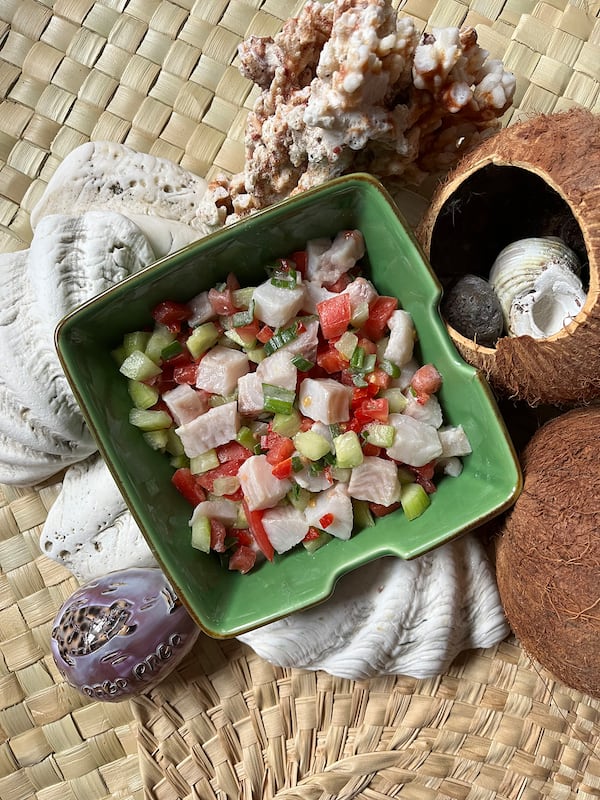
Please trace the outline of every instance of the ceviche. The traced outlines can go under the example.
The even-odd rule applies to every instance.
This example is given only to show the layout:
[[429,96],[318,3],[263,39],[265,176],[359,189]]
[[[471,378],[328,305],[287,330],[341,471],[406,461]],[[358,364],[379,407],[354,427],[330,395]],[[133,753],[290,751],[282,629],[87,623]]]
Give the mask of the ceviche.
[[348,539],[354,531],[374,525],[374,518],[401,509],[410,521],[428,509],[439,476],[457,476],[471,447],[463,426],[446,424],[437,394],[444,379],[433,364],[419,364],[413,352],[417,336],[411,315],[400,307],[397,298],[381,295],[363,273],[364,241],[360,230],[343,230],[334,238],[311,239],[304,248],[265,266],[264,280],[255,286],[240,286],[235,275],[184,303],[166,299],[153,309],[154,329],[130,332],[115,352],[132,401],[129,421],[140,429],[150,446],[171,458],[174,485],[190,504],[191,545],[199,550],[218,553],[230,569],[246,573],[258,562],[301,546],[313,553],[333,538]]

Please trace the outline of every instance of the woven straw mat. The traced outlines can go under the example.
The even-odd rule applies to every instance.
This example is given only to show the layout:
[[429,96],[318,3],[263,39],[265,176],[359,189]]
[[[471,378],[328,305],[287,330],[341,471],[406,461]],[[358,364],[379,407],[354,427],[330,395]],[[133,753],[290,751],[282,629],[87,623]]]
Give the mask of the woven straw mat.
[[[405,797],[410,799],[600,798],[600,702],[560,684],[527,657],[513,637],[493,649],[463,654],[446,674],[430,681],[391,676],[359,682],[269,665],[235,640],[220,642],[203,637],[179,668],[152,692],[129,703],[112,704],[87,701],[63,682],[49,653],[49,632],[56,610],[77,586],[71,574],[39,552],[38,539],[45,517],[61,486],[58,481],[31,488],[0,487],[0,800],[139,800],[295,798],[299,800]],[[59,162],[78,145],[92,139],[110,139],[170,159],[203,176],[242,168],[244,119],[256,93],[236,67],[236,45],[249,34],[273,34],[302,4],[287,0],[0,0],[0,253],[26,248],[31,240],[29,213]],[[600,113],[600,2],[514,0],[407,0],[399,12],[413,17],[420,27],[471,24],[477,27],[480,44],[517,74],[518,93],[504,124],[529,115],[582,105]]]

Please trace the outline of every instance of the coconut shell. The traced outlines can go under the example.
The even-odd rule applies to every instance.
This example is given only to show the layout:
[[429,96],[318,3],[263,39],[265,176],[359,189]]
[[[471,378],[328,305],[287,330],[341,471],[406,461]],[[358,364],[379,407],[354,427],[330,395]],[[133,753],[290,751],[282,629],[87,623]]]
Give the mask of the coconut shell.
[[567,685],[596,697],[600,694],[600,406],[570,410],[546,423],[532,436],[521,456],[524,479],[523,491],[504,519],[496,543],[496,568],[500,596],[508,620],[526,652]]
[[[586,304],[572,322],[558,333],[541,341],[528,336],[499,338],[495,348],[481,346],[448,325],[449,334],[465,360],[482,370],[498,394],[526,401],[529,405],[552,404],[565,408],[591,402],[600,395],[600,117],[583,108],[550,115],[540,115],[503,129],[483,142],[463,158],[436,191],[416,233],[426,255],[430,257],[436,224],[444,207],[448,208],[465,182],[485,167],[516,167],[536,175],[565,202],[579,227],[589,263],[589,285]],[[477,197],[470,204],[477,216]],[[526,226],[529,209],[520,223]],[[473,265],[465,264],[464,272],[469,272]],[[531,207],[531,214],[538,213],[540,209]],[[511,196],[506,199],[506,206],[510,208]]]

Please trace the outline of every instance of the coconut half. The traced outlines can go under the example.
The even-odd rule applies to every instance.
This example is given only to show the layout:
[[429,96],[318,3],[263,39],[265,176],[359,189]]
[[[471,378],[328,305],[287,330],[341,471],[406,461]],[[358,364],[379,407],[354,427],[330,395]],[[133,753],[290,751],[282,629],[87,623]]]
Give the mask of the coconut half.
[[508,621],[526,651],[565,684],[600,698],[600,472],[598,468],[600,448],[600,406],[571,410],[545,423],[533,436],[524,448],[521,458],[524,477],[523,491],[502,522],[496,548],[496,572],[501,599]]
[[[487,278],[498,253],[512,242],[526,237],[557,236],[575,251],[582,264],[582,290],[574,300],[572,285],[563,279],[549,288],[546,277],[515,324],[515,335],[501,337],[494,347],[482,346],[448,325],[448,331],[460,353],[468,362],[481,369],[500,395],[526,401],[529,405],[550,404],[565,407],[579,405],[600,398],[600,149],[590,144],[600,141],[600,117],[582,108],[550,115],[540,115],[508,127],[486,140],[465,156],[433,195],[431,204],[417,227],[417,236],[445,290],[463,273],[475,273]],[[537,321],[537,330],[518,324],[525,319]],[[566,326],[555,323],[562,311]]]

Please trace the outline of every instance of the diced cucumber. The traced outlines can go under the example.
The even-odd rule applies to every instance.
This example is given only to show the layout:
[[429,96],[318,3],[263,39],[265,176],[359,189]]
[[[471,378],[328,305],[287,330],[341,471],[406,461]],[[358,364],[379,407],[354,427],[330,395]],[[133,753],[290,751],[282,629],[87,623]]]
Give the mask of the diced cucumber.
[[366,301],[362,301],[355,308],[350,321],[351,325],[358,328],[362,327],[368,318],[369,314],[369,306]]
[[168,435],[168,429],[164,429],[151,430],[143,432],[143,437],[147,444],[153,449],[159,451],[164,451],[166,447]]
[[166,326],[157,325],[150,336],[145,347],[144,352],[150,359],[156,363],[160,363],[161,355],[164,349],[177,339],[174,332],[170,331]]
[[375,526],[375,521],[367,501],[355,499],[352,499],[354,529],[361,529]]
[[124,345],[120,345],[120,346],[116,348],[111,351],[111,355],[116,364],[120,367],[126,357]]
[[207,322],[195,328],[187,340],[186,345],[193,358],[197,358],[205,353],[211,347],[216,343],[219,338],[219,331],[213,322]]
[[169,463],[174,469],[178,469],[184,467],[189,467],[189,459],[184,453],[179,455],[175,455],[170,458]]
[[146,384],[140,381],[129,379],[128,384],[128,392],[133,403],[136,408],[147,409],[156,404],[159,397],[159,392],[157,388]]
[[318,460],[331,451],[331,445],[327,438],[312,430],[298,432],[293,438],[296,449],[304,456],[312,461]]
[[123,339],[123,344],[124,352],[126,357],[137,350],[144,352],[151,335],[150,332],[138,331],[126,333]]
[[144,431],[154,431],[169,428],[172,424],[172,419],[167,412],[160,410],[151,410],[132,408],[129,413],[129,422],[133,425]]
[[218,497],[234,494],[240,486],[239,477],[231,475],[233,476],[225,476],[214,479],[212,494]]
[[256,287],[244,287],[232,291],[232,300],[233,304],[236,308],[243,309],[249,308]]
[[161,368],[143,352],[139,350],[135,350],[129,355],[125,359],[120,367],[120,372],[128,378],[139,381],[145,381],[161,373]]
[[209,402],[209,407],[217,407],[237,400],[237,390],[231,395],[222,395],[214,394],[210,395]]
[[334,346],[349,362],[358,344],[358,336],[350,331],[345,331],[336,343],[335,341]]
[[408,403],[407,399],[403,393],[399,388],[388,388],[381,392],[380,396],[388,400],[389,410],[390,413],[402,413],[405,409]]
[[430,497],[420,484],[416,483],[405,484],[401,488],[401,495],[400,499],[402,507],[406,516],[409,520],[413,520],[419,516],[428,508],[431,503]]
[[197,515],[192,524],[191,529],[191,543],[194,548],[206,553],[210,553],[211,533],[211,526],[210,519],[203,515]]
[[362,433],[366,436],[367,442],[377,447],[387,448],[392,446],[395,434],[395,428],[391,425],[373,422],[363,427]]
[[276,413],[273,417],[271,425],[273,431],[282,435],[292,438],[295,434],[299,432],[301,425],[301,416],[297,409],[293,408],[290,414]]
[[211,449],[207,451],[191,458],[190,461],[190,469],[193,474],[201,474],[219,466],[219,461],[217,453],[215,449]]
[[398,478],[401,485],[415,482],[415,477],[414,473],[410,471],[407,467],[399,466],[398,469]]
[[359,465],[363,462],[364,456],[358,436],[355,432],[350,430],[334,438],[333,442],[335,450],[337,466],[341,468],[353,468]]
[[303,512],[307,508],[311,495],[310,491],[296,484],[294,484],[287,494],[287,498],[292,506],[299,511]]
[[236,437],[237,442],[251,451],[254,452],[257,445],[258,441],[253,432],[249,427],[244,425],[240,427]]
[[167,452],[174,456],[179,456],[184,454],[184,447],[181,439],[176,432],[175,428],[172,427],[167,430],[167,439],[166,448]]
[[242,503],[237,503],[237,515],[234,527],[237,529],[246,529],[250,526],[246,517]]
[[324,531],[321,531],[318,537],[306,540],[303,540],[302,544],[308,553],[313,553],[325,545],[333,539],[333,536]]
[[236,328],[232,328],[224,332],[225,336],[231,341],[243,348],[244,350],[253,349],[256,344],[256,338],[250,334],[241,334]]
[[263,345],[259,347],[250,348],[246,350],[246,354],[249,360],[257,364],[261,363],[265,359],[266,355]]
[[163,348],[160,356],[162,361],[167,360],[176,356],[183,352],[183,346],[178,340],[174,340]]

